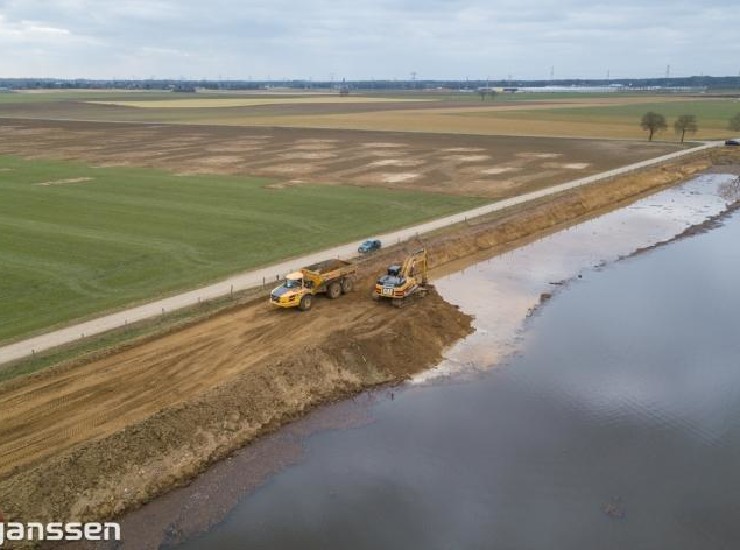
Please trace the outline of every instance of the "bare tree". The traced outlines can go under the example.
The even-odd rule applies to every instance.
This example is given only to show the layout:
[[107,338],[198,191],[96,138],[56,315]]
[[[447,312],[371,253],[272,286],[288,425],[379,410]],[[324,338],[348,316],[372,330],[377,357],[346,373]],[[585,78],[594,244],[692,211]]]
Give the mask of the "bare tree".
[[698,127],[695,115],[691,114],[685,114],[679,116],[675,122],[674,126],[676,134],[680,134],[682,144],[684,141],[685,133],[694,134],[698,131]]
[[655,133],[666,129],[667,125],[664,116],[661,114],[650,111],[643,115],[641,121],[641,128],[644,130],[649,132],[649,141],[651,141]]
[[729,130],[736,131],[740,132],[740,113],[739,113],[735,115],[729,120],[728,127]]

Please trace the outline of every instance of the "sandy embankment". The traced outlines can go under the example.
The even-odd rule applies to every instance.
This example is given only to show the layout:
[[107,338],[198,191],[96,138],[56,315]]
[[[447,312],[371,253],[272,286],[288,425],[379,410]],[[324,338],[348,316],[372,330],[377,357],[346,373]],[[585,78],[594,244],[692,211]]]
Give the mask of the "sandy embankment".
[[[270,311],[262,300],[88,364],[60,367],[0,385],[0,457],[0,505],[6,517],[26,520],[103,518],[118,515],[193,477],[209,464],[321,402],[341,398],[371,386],[399,381],[438,362],[444,348],[470,331],[470,318],[434,294],[400,311],[370,301],[367,290],[374,275],[403,254],[396,246],[364,263],[359,290],[332,303],[322,299],[312,312]],[[495,252],[599,213],[676,182],[710,166],[709,159],[697,159],[579,189],[488,221],[478,219],[424,238],[435,267],[483,253]],[[421,243],[408,243],[409,249]]]

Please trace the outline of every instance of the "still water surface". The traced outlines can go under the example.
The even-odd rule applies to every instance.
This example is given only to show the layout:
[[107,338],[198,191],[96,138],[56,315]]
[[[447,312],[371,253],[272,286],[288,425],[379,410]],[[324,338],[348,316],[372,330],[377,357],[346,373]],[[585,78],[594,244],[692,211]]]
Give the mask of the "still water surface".
[[[555,287],[553,297],[528,320],[516,346],[519,351],[504,358],[486,353],[491,316],[477,316],[478,333],[451,351],[444,378],[417,382],[391,396],[387,391],[368,406],[372,421],[340,431],[323,431],[306,437],[303,460],[278,473],[244,499],[213,530],[180,546],[185,549],[578,549],[740,549],[740,213],[726,216],[719,227],[622,260],[595,267],[575,266],[580,276]],[[497,269],[496,259],[437,282],[438,289],[450,300],[471,309],[470,291],[459,282],[478,283]],[[449,366],[463,363],[466,356],[477,368],[452,375]],[[477,307],[491,310],[495,303]],[[573,277],[571,268],[560,273]]]

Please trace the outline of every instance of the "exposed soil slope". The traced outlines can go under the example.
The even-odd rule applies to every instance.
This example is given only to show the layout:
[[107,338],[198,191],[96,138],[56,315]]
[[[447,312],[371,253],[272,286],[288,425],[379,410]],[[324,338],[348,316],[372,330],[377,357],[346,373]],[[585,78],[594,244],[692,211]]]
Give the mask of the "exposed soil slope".
[[[306,313],[270,310],[262,300],[88,364],[54,368],[0,385],[0,506],[8,517],[29,520],[110,517],[144,502],[189,478],[217,459],[320,402],[342,397],[370,386],[400,380],[439,361],[443,348],[469,332],[471,319],[433,293],[401,311],[369,300],[370,281],[384,266],[404,256],[399,246],[370,257],[363,265],[358,290],[335,301],[320,298],[314,310]],[[490,220],[476,220],[405,245],[408,249],[424,244],[430,250],[432,266],[441,266],[459,259],[503,249],[596,214],[673,183],[709,166],[709,158],[660,168],[608,182],[585,187]]]
[[307,313],[272,310],[262,301],[96,362],[81,366],[48,370],[28,379],[19,379],[0,387],[0,410],[4,411],[0,431],[0,476],[0,501],[7,516],[28,518],[97,517],[118,513],[135,503],[145,501],[258,435],[317,403],[385,382],[397,381],[440,360],[442,349],[470,331],[470,318],[434,294],[399,311],[386,304],[373,304],[367,293],[358,291],[332,302],[320,299],[316,308]]

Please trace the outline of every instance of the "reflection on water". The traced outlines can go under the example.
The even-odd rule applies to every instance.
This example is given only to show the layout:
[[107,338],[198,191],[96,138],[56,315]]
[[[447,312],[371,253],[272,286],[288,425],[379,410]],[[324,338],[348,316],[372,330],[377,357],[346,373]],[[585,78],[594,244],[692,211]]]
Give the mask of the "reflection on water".
[[460,375],[461,371],[486,368],[518,349],[518,335],[529,312],[545,298],[560,290],[563,283],[578,277],[584,270],[609,263],[647,247],[672,239],[681,232],[725,211],[728,205],[740,200],[740,178],[728,175],[709,175],[696,178],[680,186],[655,194],[626,207],[554,234],[456,273],[436,282],[438,288],[443,295],[475,316],[476,333],[446,353],[447,360],[435,368],[416,376],[415,382],[424,382],[449,374]]
[[[408,549],[658,549],[737,548],[740,544],[740,470],[740,337],[740,291],[740,214],[735,214],[713,230],[625,260],[589,270],[626,252],[599,233],[591,253],[582,247],[531,248],[516,260],[520,268],[505,278],[494,260],[437,283],[439,288],[477,315],[481,331],[450,352],[452,365],[473,364],[464,376],[451,376],[429,384],[411,384],[393,398],[381,398],[366,407],[374,419],[351,428],[307,436],[304,461],[285,469],[245,498],[216,529],[181,546],[185,548]],[[495,369],[484,369],[500,351],[490,312],[512,298],[517,328],[531,302],[518,297],[525,294],[538,300],[542,284],[570,278],[579,273],[583,276],[563,288],[529,321],[518,345],[520,352]],[[503,288],[492,302],[467,303],[471,285],[489,290],[493,280]],[[707,199],[680,214],[714,208]],[[649,206],[637,206],[637,212],[653,212]],[[661,215],[651,227],[665,226]]]

